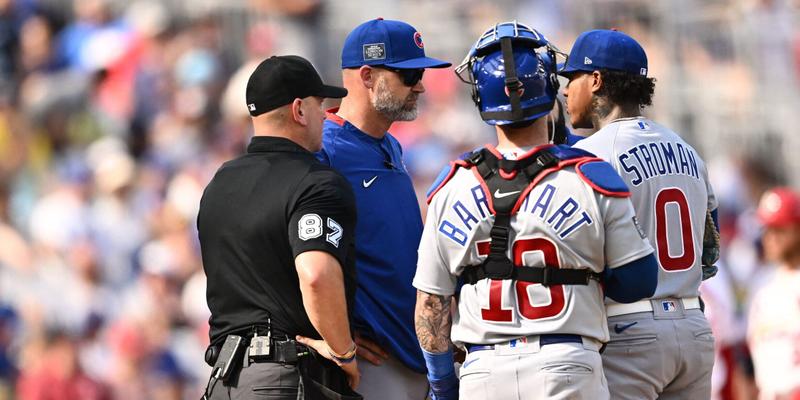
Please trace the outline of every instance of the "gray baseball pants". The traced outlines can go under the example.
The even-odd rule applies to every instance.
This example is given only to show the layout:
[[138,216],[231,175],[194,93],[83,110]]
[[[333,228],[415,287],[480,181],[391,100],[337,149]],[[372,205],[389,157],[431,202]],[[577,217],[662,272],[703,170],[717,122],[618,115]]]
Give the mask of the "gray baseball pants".
[[584,338],[584,343],[557,343],[540,346],[536,336],[531,336],[523,346],[519,343],[496,345],[494,349],[469,352],[459,372],[460,384],[459,398],[463,400],[481,399],[492,400],[576,399],[603,400],[610,398],[599,352],[599,342]]
[[663,300],[651,300],[654,311],[620,315],[609,317],[608,322],[611,339],[602,355],[603,365],[612,399],[626,400],[669,399],[709,399],[711,394],[711,373],[714,361],[714,341],[709,324],[700,309],[684,309],[680,301],[674,301],[670,304],[662,304]]

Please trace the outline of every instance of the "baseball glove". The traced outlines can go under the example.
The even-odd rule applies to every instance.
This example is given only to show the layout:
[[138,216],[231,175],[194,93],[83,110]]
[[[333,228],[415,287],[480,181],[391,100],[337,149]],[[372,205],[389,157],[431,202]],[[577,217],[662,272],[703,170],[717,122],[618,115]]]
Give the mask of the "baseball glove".
[[718,269],[714,264],[719,260],[720,254],[720,237],[713,220],[710,210],[707,210],[704,233],[703,248],[701,259],[703,279],[704,280],[708,279],[716,275]]

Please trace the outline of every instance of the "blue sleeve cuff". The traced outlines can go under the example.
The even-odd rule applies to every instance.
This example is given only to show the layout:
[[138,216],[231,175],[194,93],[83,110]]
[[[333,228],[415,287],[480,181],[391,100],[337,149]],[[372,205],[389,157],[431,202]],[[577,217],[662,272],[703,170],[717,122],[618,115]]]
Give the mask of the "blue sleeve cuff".
[[604,272],[605,294],[613,300],[620,303],[631,303],[642,299],[651,297],[655,292],[657,286],[658,274],[658,264],[653,253],[633,261],[622,266],[612,269],[606,268]]
[[431,353],[423,349],[422,350],[428,372],[428,376],[429,380],[433,379],[435,380],[444,378],[451,374],[455,374],[453,351],[451,347],[446,353]]
[[427,377],[430,384],[431,394],[431,398],[435,400],[458,399],[459,381],[455,371],[452,347],[446,353],[432,353],[422,350],[428,371]]

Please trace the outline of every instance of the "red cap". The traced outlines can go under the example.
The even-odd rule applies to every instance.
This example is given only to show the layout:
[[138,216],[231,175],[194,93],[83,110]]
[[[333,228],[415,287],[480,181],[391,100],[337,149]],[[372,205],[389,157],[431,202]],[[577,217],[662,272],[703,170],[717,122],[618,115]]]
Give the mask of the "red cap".
[[786,187],[778,187],[765,192],[760,201],[757,212],[758,218],[765,226],[770,227],[788,226],[796,223],[800,223],[800,195],[791,189]]

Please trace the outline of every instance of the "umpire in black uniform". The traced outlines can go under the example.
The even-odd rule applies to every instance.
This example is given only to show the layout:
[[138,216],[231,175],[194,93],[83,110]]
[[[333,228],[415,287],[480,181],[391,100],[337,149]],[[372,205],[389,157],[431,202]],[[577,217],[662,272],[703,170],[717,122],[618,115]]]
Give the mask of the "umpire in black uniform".
[[247,84],[246,101],[254,125],[254,136],[245,154],[223,164],[203,193],[197,221],[204,269],[207,276],[207,299],[211,314],[210,345],[205,358],[213,367],[204,399],[243,399],[350,398],[359,380],[348,316],[354,298],[355,276],[353,235],[356,221],[354,197],[349,183],[335,171],[317,161],[312,152],[320,150],[323,118],[322,98],[342,98],[348,92],[342,88],[324,85],[314,67],[306,60],[297,56],[277,56],[263,61],[252,74]]

